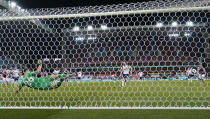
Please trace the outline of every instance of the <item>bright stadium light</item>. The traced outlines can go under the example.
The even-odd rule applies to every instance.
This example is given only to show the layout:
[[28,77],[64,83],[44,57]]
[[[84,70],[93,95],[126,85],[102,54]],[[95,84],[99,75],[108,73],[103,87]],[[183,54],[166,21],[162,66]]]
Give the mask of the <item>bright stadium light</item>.
[[42,59],[45,61],[51,61],[47,58]]
[[156,27],[162,27],[163,25],[163,23],[158,23],[157,22]]
[[169,34],[169,37],[178,37],[180,35],[177,33],[172,33],[174,34]]
[[101,29],[104,30],[108,29],[109,28],[105,25],[101,25]]
[[190,36],[192,35],[189,33],[186,33],[183,35],[187,37]]
[[55,58],[54,61],[60,61],[62,59],[58,58]]
[[88,37],[88,40],[95,40],[97,38],[95,37]]
[[77,37],[76,39],[77,41],[81,41],[84,40],[84,37]]
[[79,31],[80,28],[77,26],[76,25],[73,29],[73,31]]
[[19,6],[16,7],[18,8],[16,9],[21,10],[21,7]]
[[25,12],[25,10],[23,9],[21,9],[21,12]]
[[193,22],[189,21],[187,23],[186,21],[186,26],[193,26],[194,25]]
[[88,31],[93,30],[93,27],[92,26],[88,26],[87,29]]
[[178,25],[178,23],[177,22],[173,22],[172,25],[172,27],[177,27]]
[[11,6],[13,8],[17,6],[16,2],[10,2],[9,6]]

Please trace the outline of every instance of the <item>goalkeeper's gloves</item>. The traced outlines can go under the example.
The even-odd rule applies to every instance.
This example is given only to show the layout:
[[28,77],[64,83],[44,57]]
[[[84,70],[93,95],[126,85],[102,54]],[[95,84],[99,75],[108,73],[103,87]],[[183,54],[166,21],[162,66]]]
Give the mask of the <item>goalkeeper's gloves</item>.
[[75,76],[75,73],[70,73],[72,74],[68,74],[67,77],[70,77],[68,78]]
[[41,65],[42,65],[42,60],[38,60],[38,64]]

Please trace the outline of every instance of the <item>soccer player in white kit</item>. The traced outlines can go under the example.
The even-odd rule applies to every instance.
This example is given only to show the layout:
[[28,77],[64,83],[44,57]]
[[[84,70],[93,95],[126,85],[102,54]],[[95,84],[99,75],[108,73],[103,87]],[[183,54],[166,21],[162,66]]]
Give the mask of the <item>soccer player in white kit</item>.
[[190,82],[192,82],[193,77],[196,76],[197,71],[196,70],[196,69],[191,68],[193,67],[189,67],[186,72],[187,75]]
[[139,80],[143,81],[143,77],[144,73],[140,71],[137,75],[138,75],[139,79]]
[[78,81],[81,80],[82,74],[81,70],[80,69],[77,73],[77,77]]
[[122,66],[123,65],[121,69],[120,70],[121,74],[122,72],[123,78],[121,86],[124,87],[126,84],[127,80],[129,76],[129,74],[132,74],[132,67],[128,65],[127,64],[126,62],[122,62]]
[[20,74],[19,70],[15,67],[12,73],[13,73],[13,78],[15,83],[17,83],[19,79]]

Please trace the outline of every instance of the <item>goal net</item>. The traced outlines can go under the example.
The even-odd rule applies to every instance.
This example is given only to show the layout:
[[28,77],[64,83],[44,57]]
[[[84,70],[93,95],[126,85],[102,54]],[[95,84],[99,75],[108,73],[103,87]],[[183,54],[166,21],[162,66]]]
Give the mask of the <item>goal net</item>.
[[81,108],[90,109],[151,109],[167,108],[190,109],[209,109],[210,103],[210,81],[208,77],[209,57],[210,50],[208,49],[210,28],[210,4],[209,0],[155,0],[157,1],[101,6],[94,6],[63,8],[37,9],[21,9],[13,7],[6,10],[0,10],[0,85],[0,108],[54,108],[58,109],[68,108],[77,109]]

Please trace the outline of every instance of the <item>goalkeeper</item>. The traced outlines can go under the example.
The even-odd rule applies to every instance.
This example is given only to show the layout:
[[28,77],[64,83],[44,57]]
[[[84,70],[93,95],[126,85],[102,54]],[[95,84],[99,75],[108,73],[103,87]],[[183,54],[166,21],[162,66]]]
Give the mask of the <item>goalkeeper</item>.
[[[22,81],[19,86],[20,87],[16,90],[16,94],[20,91],[23,86],[26,86],[34,89],[43,90],[47,90],[54,89],[60,87],[65,78],[69,77],[65,74],[61,74],[53,75],[50,76],[37,78],[36,75],[41,72],[42,65],[42,61],[40,59],[38,62],[39,65],[36,71],[34,72],[29,72],[29,70],[27,69],[24,70],[23,80]],[[61,79],[59,80],[61,81],[56,81],[57,78]]]

